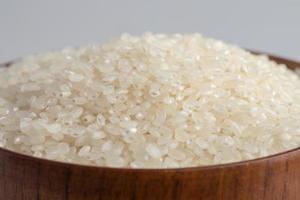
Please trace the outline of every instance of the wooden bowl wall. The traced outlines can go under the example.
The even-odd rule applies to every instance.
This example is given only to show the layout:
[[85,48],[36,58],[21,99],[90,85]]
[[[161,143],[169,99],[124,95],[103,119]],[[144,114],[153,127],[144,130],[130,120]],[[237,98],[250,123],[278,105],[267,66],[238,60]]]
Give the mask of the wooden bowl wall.
[[[101,167],[95,167],[64,163],[31,157],[0,148],[0,200],[96,200],[107,199],[111,200],[116,199],[151,199],[218,200],[295,200],[300,199],[300,148],[268,157],[247,161],[222,165],[176,169],[121,169]],[[269,56],[278,63],[283,63],[294,69],[300,67],[300,63],[274,56]]]

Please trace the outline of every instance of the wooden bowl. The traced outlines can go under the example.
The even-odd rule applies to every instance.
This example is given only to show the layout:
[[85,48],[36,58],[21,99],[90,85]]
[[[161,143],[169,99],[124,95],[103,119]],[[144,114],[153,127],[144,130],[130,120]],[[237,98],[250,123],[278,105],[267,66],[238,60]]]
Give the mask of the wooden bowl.
[[[0,200],[97,200],[106,199],[110,200],[117,199],[179,199],[190,200],[194,199],[201,200],[278,200],[280,199],[289,200],[295,200],[300,199],[300,148],[270,156],[253,160],[221,165],[176,169],[134,169],[101,167],[85,166],[81,165],[64,163],[31,157],[0,148]],[[283,63],[294,69],[300,67],[300,63],[274,56],[269,57],[279,63]]]

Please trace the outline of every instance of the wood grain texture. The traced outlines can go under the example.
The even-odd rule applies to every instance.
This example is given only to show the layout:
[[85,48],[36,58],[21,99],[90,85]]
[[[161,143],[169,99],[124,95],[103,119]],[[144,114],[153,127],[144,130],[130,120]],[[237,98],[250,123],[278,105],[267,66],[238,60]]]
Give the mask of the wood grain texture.
[[[300,199],[300,148],[276,155],[250,161],[214,166],[177,169],[154,169],[150,170],[144,169],[119,169],[94,167],[63,163],[34,158],[9,151],[0,148],[0,200],[90,200],[137,199],[145,200],[149,199],[220,200],[295,200]],[[270,57],[280,63],[284,63],[293,68],[300,67],[300,63],[277,57]]]

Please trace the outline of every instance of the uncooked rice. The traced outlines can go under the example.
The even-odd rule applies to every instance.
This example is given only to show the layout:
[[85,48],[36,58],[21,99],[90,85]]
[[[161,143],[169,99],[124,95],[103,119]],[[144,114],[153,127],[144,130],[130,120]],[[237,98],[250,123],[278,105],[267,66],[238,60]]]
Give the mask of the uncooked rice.
[[170,168],[199,166],[226,163],[257,158],[300,147],[300,78],[283,64],[278,64],[261,55],[254,55],[238,47],[212,39],[204,38],[199,34],[173,35],[153,34],[147,33],[140,37],[124,34],[120,38],[100,46],[87,46],[74,49],[69,48],[54,52],[26,57],[7,68],[0,68],[0,146],[21,153],[58,161],[101,166],[140,168]]

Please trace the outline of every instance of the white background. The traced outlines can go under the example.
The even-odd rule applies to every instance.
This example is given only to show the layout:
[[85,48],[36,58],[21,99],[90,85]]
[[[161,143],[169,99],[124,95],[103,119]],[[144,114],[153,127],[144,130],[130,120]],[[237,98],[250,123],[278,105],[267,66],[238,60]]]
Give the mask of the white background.
[[101,43],[119,35],[123,32],[128,32],[134,34],[140,34],[146,31],[169,33],[182,33],[199,32],[206,36],[212,37],[252,49],[260,50],[300,60],[300,0],[211,0],[206,1],[174,0],[137,0],[133,1],[125,0],[100,0],[96,1],[86,0],[13,0],[0,0],[0,62],[8,61],[21,56],[38,52],[42,52],[67,46],[76,46],[89,43]]

